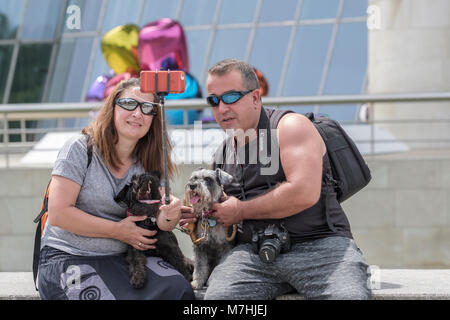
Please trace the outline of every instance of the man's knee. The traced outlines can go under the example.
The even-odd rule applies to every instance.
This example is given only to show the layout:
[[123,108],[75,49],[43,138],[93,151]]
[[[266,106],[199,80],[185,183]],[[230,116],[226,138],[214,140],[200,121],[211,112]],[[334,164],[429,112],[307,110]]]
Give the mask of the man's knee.
[[368,300],[372,298],[371,290],[367,288],[361,287],[357,287],[359,288],[348,288],[334,292],[331,293],[329,297],[330,300]]
[[321,291],[316,292],[308,297],[306,298],[310,299],[333,300],[368,300],[372,298],[372,293],[370,289],[364,284],[359,285],[355,284],[350,286],[346,285],[341,286],[337,287],[335,286],[329,287],[325,290],[321,292]]

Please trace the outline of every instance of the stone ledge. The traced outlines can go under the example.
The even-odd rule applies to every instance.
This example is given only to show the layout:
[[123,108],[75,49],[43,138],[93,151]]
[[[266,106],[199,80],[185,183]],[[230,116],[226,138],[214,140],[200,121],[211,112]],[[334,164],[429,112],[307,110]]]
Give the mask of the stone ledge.
[[[450,300],[450,269],[374,269],[372,272],[371,284],[373,289],[373,300]],[[0,272],[0,300],[36,300],[40,299],[38,292],[35,289],[31,272]],[[287,294],[277,298],[277,300],[302,300],[303,296],[296,294]],[[197,299],[203,299],[205,289],[195,291]]]

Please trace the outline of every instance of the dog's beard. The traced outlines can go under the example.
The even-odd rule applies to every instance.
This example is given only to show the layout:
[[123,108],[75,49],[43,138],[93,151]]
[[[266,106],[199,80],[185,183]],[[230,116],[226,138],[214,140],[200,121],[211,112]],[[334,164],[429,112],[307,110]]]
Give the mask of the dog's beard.
[[220,194],[218,195],[212,195],[206,187],[202,186],[198,186],[196,189],[192,190],[188,187],[186,188],[186,192],[188,204],[192,206],[194,210],[194,212],[198,214],[203,212],[207,212],[211,210],[212,204],[218,202],[220,198]]

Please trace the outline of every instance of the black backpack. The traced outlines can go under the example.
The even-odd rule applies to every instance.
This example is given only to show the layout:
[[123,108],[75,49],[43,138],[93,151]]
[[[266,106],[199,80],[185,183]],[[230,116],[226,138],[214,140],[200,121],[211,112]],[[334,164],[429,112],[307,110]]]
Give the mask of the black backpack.
[[[337,194],[337,200],[341,203],[366,186],[371,181],[371,173],[366,163],[352,139],[347,134],[337,121],[327,117],[321,116],[316,116],[311,112],[304,114],[316,127],[325,143],[327,150],[327,154],[331,168],[331,176],[326,175],[326,179],[334,186]],[[266,109],[270,120],[270,128],[276,128],[279,121],[285,114],[293,112],[288,110],[272,109]]]
[[[49,188],[52,181],[51,178],[45,190],[44,197],[42,203],[40,212],[33,222],[38,224],[36,229],[35,236],[32,267],[33,271],[33,277],[35,285],[37,291],[36,282],[39,264],[40,256],[40,252],[41,240],[45,226],[48,216],[48,210]],[[93,144],[91,139],[89,135],[86,135],[87,139],[87,152],[88,160],[86,169],[87,167],[88,169],[92,159],[93,148]]]

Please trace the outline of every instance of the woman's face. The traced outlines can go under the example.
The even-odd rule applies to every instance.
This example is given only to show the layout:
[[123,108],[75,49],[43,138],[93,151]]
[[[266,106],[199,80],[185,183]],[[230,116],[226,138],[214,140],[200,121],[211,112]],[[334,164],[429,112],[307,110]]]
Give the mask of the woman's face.
[[[141,138],[146,135],[151,126],[154,115],[147,115],[143,114],[139,106],[132,111],[127,110],[116,104],[114,110],[114,123],[120,139],[132,140],[132,141],[136,142]],[[129,98],[137,100],[139,102],[154,102],[154,97],[152,93],[142,93],[139,87],[132,87],[124,90],[119,98]]]

